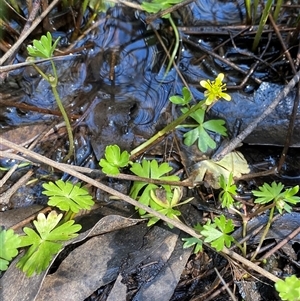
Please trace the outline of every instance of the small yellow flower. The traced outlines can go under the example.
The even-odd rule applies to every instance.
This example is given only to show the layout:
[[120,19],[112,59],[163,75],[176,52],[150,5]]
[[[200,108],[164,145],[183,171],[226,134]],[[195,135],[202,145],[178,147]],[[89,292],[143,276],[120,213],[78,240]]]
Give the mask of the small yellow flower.
[[206,96],[206,102],[205,102],[208,106],[215,102],[221,98],[223,98],[228,101],[232,100],[231,99],[231,97],[229,94],[222,92],[227,90],[226,87],[226,83],[222,83],[222,82],[224,78],[224,74],[220,72],[214,82],[209,80],[205,81],[204,80],[200,81],[200,85],[206,89],[207,89],[204,93],[205,98]]

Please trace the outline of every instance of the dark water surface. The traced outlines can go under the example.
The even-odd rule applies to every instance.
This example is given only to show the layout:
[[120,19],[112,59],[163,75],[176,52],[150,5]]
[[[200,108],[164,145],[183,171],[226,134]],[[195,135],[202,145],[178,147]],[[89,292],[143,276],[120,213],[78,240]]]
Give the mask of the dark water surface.
[[[165,77],[165,68],[166,64],[164,52],[150,26],[146,24],[146,15],[129,8],[117,6],[108,10],[107,15],[99,14],[98,25],[86,36],[75,44],[75,48],[91,43],[92,47],[73,55],[56,61],[59,77],[58,89],[69,114],[81,114],[89,109],[86,119],[80,122],[87,125],[91,133],[91,143],[97,158],[101,158],[106,144],[118,143],[121,147],[129,150],[155,133],[172,119],[171,107],[168,100],[171,95],[180,94],[183,84],[173,67]],[[245,24],[245,9],[242,1],[227,2],[219,1],[196,1],[175,13],[183,39],[176,62],[183,76],[189,85],[195,99],[200,100],[203,96],[199,81],[203,79],[214,79],[218,73],[223,72],[228,86],[236,86],[241,80],[242,75],[225,64],[216,57],[206,56],[199,61],[205,54],[205,50],[211,50],[229,37],[209,36],[205,35],[205,26],[211,25],[218,29],[235,24]],[[229,133],[237,132],[236,125],[238,121],[241,130],[248,126],[250,122],[266,108],[283,87],[280,78],[276,77],[262,65],[245,86],[237,91],[228,90],[232,97],[232,102],[219,101],[211,110],[211,116],[217,116],[226,120]],[[56,104],[48,83],[38,75],[32,67],[26,67],[12,72],[6,82],[0,86],[1,100],[6,102],[21,103],[48,109],[56,109]],[[289,118],[293,103],[294,91],[287,99],[282,101],[273,115],[267,118],[247,139],[248,143],[275,145],[284,145]],[[8,127],[55,120],[53,115],[28,111],[0,103],[0,122],[3,129]],[[240,68],[248,71],[252,62],[241,58],[239,50],[247,50],[249,43],[243,38],[236,40],[238,48],[233,47],[230,42],[224,49],[223,58],[235,58]],[[172,43],[172,34],[161,20],[154,22],[154,27],[159,30],[167,47]],[[300,147],[300,115],[297,115],[293,145]],[[202,34],[187,34],[187,26],[203,26]],[[42,64],[42,68],[46,73],[50,64]],[[63,40],[67,41],[69,34],[64,34]],[[17,58],[21,61],[25,59],[20,54]]]

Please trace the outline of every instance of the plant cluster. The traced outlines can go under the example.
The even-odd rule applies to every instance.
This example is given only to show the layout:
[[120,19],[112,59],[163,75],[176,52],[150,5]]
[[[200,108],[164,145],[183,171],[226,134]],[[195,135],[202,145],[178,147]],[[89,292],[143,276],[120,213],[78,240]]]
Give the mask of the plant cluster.
[[[155,160],[143,160],[139,162],[130,161],[131,156],[147,146],[161,136],[167,134],[177,128],[184,129],[184,142],[188,147],[196,142],[200,151],[204,152],[217,146],[211,134],[227,135],[225,124],[224,120],[205,120],[206,113],[210,106],[220,99],[231,100],[230,95],[226,93],[226,85],[223,81],[225,75],[220,73],[215,80],[201,80],[200,85],[205,88],[204,99],[196,104],[191,105],[193,98],[188,88],[184,87],[182,91],[182,96],[173,96],[169,98],[172,103],[179,106],[182,113],[179,117],[138,149],[131,152],[121,151],[118,145],[110,145],[106,147],[105,154],[99,163],[103,172],[109,175],[118,175],[122,168],[127,168],[140,179],[133,182],[129,195],[143,204],[172,219],[178,219],[181,214],[179,206],[188,203],[191,199],[182,200],[182,188],[176,184],[180,179],[177,175],[171,174],[172,168],[167,162],[159,163]],[[70,182],[59,180],[54,183],[50,182],[43,185],[45,189],[43,193],[49,197],[48,205],[58,208],[62,213],[52,210],[47,216],[41,212],[33,223],[33,227],[24,227],[24,235],[16,235],[13,230],[0,229],[0,270],[5,271],[8,267],[10,261],[18,255],[20,247],[27,250],[16,265],[29,276],[44,271],[48,267],[51,260],[63,247],[63,242],[77,236],[82,227],[73,220],[74,216],[82,209],[90,209],[94,203],[87,191],[78,184],[74,185]],[[57,45],[58,39],[53,44],[51,34],[48,33],[39,40],[33,40],[33,46],[27,47],[33,66],[50,85],[66,124],[69,138],[70,148],[65,160],[69,159],[73,153],[73,136],[69,120],[57,91],[58,77],[52,57]],[[240,204],[234,198],[237,189],[234,180],[236,173],[244,173],[248,172],[243,160],[238,161],[241,167],[234,169],[231,159],[238,156],[231,154],[222,162],[204,161],[198,175],[200,179],[207,170],[213,171],[217,182],[216,187],[222,188],[218,198],[222,207],[236,211],[243,218],[243,234],[246,233],[247,216],[239,211]],[[235,244],[246,256],[246,245],[240,245],[231,234],[234,230],[233,221],[222,215],[202,225],[198,224],[194,226],[195,232],[199,234],[199,238],[193,237],[183,239],[185,248],[194,247],[194,253],[202,251],[204,242],[209,244],[219,252]],[[262,206],[258,212],[270,210],[269,220],[257,249],[259,249],[270,227],[276,209],[280,214],[291,211],[291,206],[300,202],[300,197],[296,196],[299,190],[299,185],[285,190],[283,184],[274,182],[270,185],[266,183],[252,192],[256,198],[254,202]],[[275,283],[275,287],[282,299],[292,301],[300,300],[300,279],[293,275]],[[182,1],[180,0],[155,0],[149,3],[143,1],[142,8],[149,13],[156,13]],[[179,47],[179,37],[177,28],[170,13],[163,14],[163,18],[168,19],[175,33],[176,42],[166,72],[170,69]],[[51,60],[52,74],[45,74],[34,62],[35,58],[43,58]],[[85,0],[82,4],[85,9],[89,6],[95,13],[104,9],[102,1]],[[159,221],[157,217],[136,207],[141,217],[148,219],[148,227]],[[270,1],[267,1],[262,24],[266,15],[270,9]],[[146,179],[162,181],[160,185],[156,184]],[[249,3],[245,0],[249,19]],[[72,1],[64,0],[64,4],[68,5]],[[256,259],[256,251],[251,260]]]
[[[207,97],[196,105],[190,106],[192,96],[187,88],[183,88],[181,96],[171,96],[170,101],[175,104],[181,106],[182,116],[167,126],[168,130],[163,129],[161,132],[165,133],[176,127],[193,128],[184,134],[184,144],[190,145],[198,140],[198,148],[204,152],[209,148],[216,148],[215,142],[208,133],[213,132],[226,136],[226,129],[222,120],[213,120],[205,121],[205,112],[208,107],[221,98],[230,101],[230,97],[226,92],[226,85],[222,82],[225,75],[221,74],[213,81],[201,81],[201,85],[207,89],[204,94]],[[215,186],[221,188],[219,199],[222,207],[233,210],[241,216],[243,221],[243,234],[246,235],[247,216],[239,211],[241,204],[234,199],[237,189],[233,177],[250,171],[241,154],[235,153],[225,157],[219,163],[211,160],[205,160],[197,173],[200,178],[208,170],[215,174],[218,182]],[[178,181],[179,177],[166,175],[173,169],[166,163],[159,164],[156,160],[149,161],[144,160],[140,163],[132,163],[128,151],[121,151],[117,145],[111,145],[106,148],[105,158],[100,160],[100,165],[105,173],[119,174],[121,168],[131,165],[130,171],[141,178],[157,179],[167,181]],[[177,219],[181,215],[180,210],[173,208],[186,203],[191,199],[180,202],[181,195],[179,186],[161,185],[160,186],[142,181],[134,181],[130,193],[131,197],[159,212],[173,219]],[[209,221],[204,225],[197,224],[194,228],[195,232],[199,234],[201,238],[192,237],[183,239],[185,248],[193,246],[196,253],[202,251],[203,243],[207,243],[219,252],[225,247],[230,248],[233,242],[246,257],[246,242],[242,245],[237,242],[231,234],[234,230],[233,221],[222,215]],[[283,184],[274,182],[270,185],[266,183],[257,190],[251,191],[256,198],[255,203],[260,204],[260,212],[270,209],[269,220],[257,249],[258,251],[270,227],[276,208],[281,215],[283,211],[290,212],[291,206],[300,202],[300,197],[296,196],[299,190],[299,185],[285,190]],[[140,216],[149,219],[148,223],[149,227],[160,219],[139,209]],[[189,117],[198,124],[179,124]],[[275,287],[282,289],[282,284]],[[251,259],[255,260],[256,252]],[[282,299],[286,301],[295,299]]]
[[38,274],[47,269],[54,255],[61,251],[63,246],[63,242],[71,239],[77,236],[82,226],[74,222],[73,218],[75,213],[82,209],[90,209],[94,202],[85,188],[79,186],[79,184],[75,185],[69,182],[64,182],[58,179],[55,183],[51,182],[43,184],[44,189],[43,194],[49,196],[48,205],[59,208],[63,213],[59,213],[55,210],[51,210],[47,215],[39,213],[36,220],[33,221],[33,228],[29,227],[24,227],[22,235],[15,234],[11,228],[7,230],[3,229],[0,230],[0,270],[5,271],[8,267],[9,263],[14,257],[18,255],[20,247],[27,250],[19,260],[16,266],[26,273],[29,277],[36,273]]

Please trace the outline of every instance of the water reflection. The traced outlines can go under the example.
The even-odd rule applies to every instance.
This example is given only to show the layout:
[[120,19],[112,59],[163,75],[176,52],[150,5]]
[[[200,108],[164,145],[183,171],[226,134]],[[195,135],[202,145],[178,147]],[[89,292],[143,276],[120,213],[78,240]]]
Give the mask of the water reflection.
[[[169,95],[180,94],[183,84],[178,78],[174,69],[165,78],[164,71],[164,54],[152,30],[145,25],[145,16],[141,12],[138,16],[133,9],[117,6],[108,10],[108,14],[99,16],[99,26],[91,31],[86,37],[78,42],[75,47],[80,47],[91,41],[95,47],[86,50],[74,58],[69,57],[56,63],[60,79],[58,89],[60,94],[69,113],[81,113],[82,108],[86,109],[91,103],[95,105],[85,120],[91,131],[93,148],[98,158],[102,156],[104,145],[124,141],[124,148],[129,149],[141,139],[146,139],[152,135],[170,121],[168,117]],[[195,99],[201,99],[203,95],[198,82],[202,79],[212,79],[226,68],[226,80],[235,80],[241,75],[215,58],[207,56],[202,60],[195,62],[194,58],[200,58],[207,53],[186,43],[181,46],[182,51],[178,54],[177,64],[185,79],[189,83]],[[181,17],[178,21],[180,25],[189,26],[194,26],[198,24],[225,24],[244,23],[245,11],[242,0],[236,1],[198,1],[192,3],[178,12]],[[56,105],[49,84],[36,74],[32,67],[27,67],[13,74],[4,85],[0,86],[0,97],[17,95],[16,102],[29,104],[48,109],[55,109]],[[12,108],[1,107],[0,101],[0,120],[3,125],[17,125],[50,119],[54,116]],[[204,49],[211,51],[227,37],[214,39],[195,36],[190,38],[196,43],[201,44]],[[230,112],[239,111],[235,104],[241,100],[253,106],[253,93],[245,94],[239,92],[233,94],[234,101],[226,104],[227,108],[231,106]],[[247,116],[238,116],[241,120],[252,119],[257,112],[246,110]],[[263,70],[255,74],[265,80],[271,80],[266,77],[267,72]],[[221,102],[214,107],[215,112],[223,112]],[[172,42],[172,35],[163,37],[166,42]],[[50,65],[45,63],[41,67],[46,73]],[[228,56],[234,56],[231,45],[228,49]],[[241,67],[248,69],[247,62],[241,61]],[[224,116],[230,125],[235,124],[228,116]],[[256,141],[264,141],[261,135]],[[265,126],[260,133],[267,132]],[[160,30],[161,23],[156,27]],[[277,138],[282,141],[284,137]]]

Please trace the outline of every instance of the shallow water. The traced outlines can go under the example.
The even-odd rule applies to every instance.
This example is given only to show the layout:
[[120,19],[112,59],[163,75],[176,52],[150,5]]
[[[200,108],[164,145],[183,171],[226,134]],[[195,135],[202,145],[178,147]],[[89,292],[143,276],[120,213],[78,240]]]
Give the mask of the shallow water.
[[[168,99],[172,95],[181,93],[182,83],[173,68],[166,77],[164,74],[167,61],[164,61],[164,53],[154,33],[146,23],[146,16],[142,13],[137,13],[131,8],[114,7],[109,10],[107,15],[99,15],[98,26],[74,46],[79,48],[89,42],[93,44],[93,48],[88,48],[78,54],[56,61],[60,81],[58,89],[69,114],[81,114],[91,106],[89,113],[81,123],[86,123],[91,132],[91,143],[98,159],[102,156],[105,145],[118,142],[126,149],[130,149],[152,135],[170,121],[171,106]],[[181,50],[177,58],[177,64],[197,101],[203,98],[202,89],[199,84],[200,79],[214,79],[220,71],[226,74],[225,79],[229,85],[236,86],[236,81],[242,77],[238,72],[230,68],[216,57],[207,56],[200,60],[207,50],[211,51],[227,37],[216,36],[212,38],[198,34],[188,34],[181,32],[186,42],[181,44]],[[243,128],[263,110],[262,98],[256,97],[255,91],[259,86],[259,82],[272,81],[272,75],[263,68],[254,74],[256,79],[251,79],[242,91],[236,92],[227,91],[232,95],[233,101],[229,103],[221,101],[212,108],[212,115],[224,118],[231,133],[235,132],[235,125],[237,120],[241,121]],[[23,103],[49,109],[56,109],[56,104],[48,83],[39,76],[33,68],[29,66],[11,73],[5,84],[0,86],[1,99],[13,98],[16,103]],[[211,25],[244,24],[245,12],[242,2],[206,1],[199,1],[191,4],[175,13],[175,17],[182,16],[177,22],[183,26],[192,26],[202,24]],[[290,98],[281,104],[274,115],[270,116],[270,120],[262,123],[254,134],[247,138],[248,143],[265,144],[268,136],[267,144],[280,145],[284,143],[289,116],[294,101]],[[0,110],[1,128],[54,120],[54,115],[29,111],[4,105]],[[251,62],[240,59],[239,49],[227,47],[222,57],[236,57],[240,68],[246,70],[250,68]],[[264,89],[270,89],[273,94],[269,99],[269,104],[281,88],[279,85],[273,92],[273,86],[263,85]],[[163,31],[163,40],[168,43],[173,42],[167,31]],[[49,63],[40,66],[45,72],[49,71]],[[245,49],[249,46],[241,45],[246,41],[242,39],[236,43]],[[157,30],[164,24],[159,21],[154,23]],[[296,134],[293,144],[299,146],[299,138]],[[297,117],[296,130],[300,127],[299,117]],[[19,55],[19,61],[26,59]],[[270,131],[276,136],[271,136]]]

